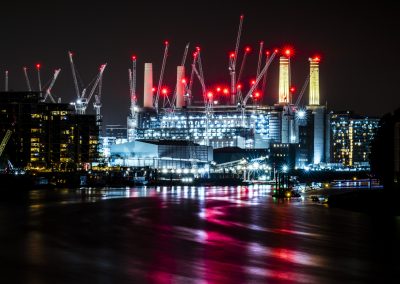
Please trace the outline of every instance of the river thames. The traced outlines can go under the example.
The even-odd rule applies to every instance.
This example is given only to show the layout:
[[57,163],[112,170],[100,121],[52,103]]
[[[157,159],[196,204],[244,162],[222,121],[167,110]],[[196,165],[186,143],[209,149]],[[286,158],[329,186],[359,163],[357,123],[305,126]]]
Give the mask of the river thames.
[[45,190],[31,191],[25,199],[0,201],[0,259],[1,283],[379,283],[398,283],[400,271],[400,216],[371,215],[332,208],[304,197],[282,200],[271,198],[270,186],[242,186],[238,187],[174,187],[70,190]]

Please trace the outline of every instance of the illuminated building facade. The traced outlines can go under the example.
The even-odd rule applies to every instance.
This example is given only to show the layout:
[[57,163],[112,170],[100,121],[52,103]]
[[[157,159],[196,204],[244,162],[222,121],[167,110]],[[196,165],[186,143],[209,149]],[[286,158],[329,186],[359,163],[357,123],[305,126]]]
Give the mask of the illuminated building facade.
[[130,167],[148,167],[161,170],[191,169],[196,169],[204,172],[208,171],[209,165],[213,159],[212,147],[197,144],[190,141],[178,140],[136,140],[136,141],[120,144],[111,145],[111,164]]
[[126,127],[122,125],[106,125],[105,134],[106,137],[114,137],[117,139],[125,140],[123,141],[126,142],[127,136],[127,127]]
[[330,112],[329,117],[330,127],[331,158],[330,163],[339,164],[350,167],[369,167],[369,163],[370,145],[374,137],[378,127],[379,119],[355,115],[348,111],[346,112]]
[[281,104],[290,103],[289,92],[289,87],[290,89],[289,82],[289,58],[284,56],[280,56],[279,75],[279,104]]
[[320,104],[320,98],[319,77],[319,65],[320,59],[319,57],[309,58],[310,64],[310,80],[309,101],[309,105],[314,106],[319,106]]
[[281,139],[280,127],[281,121],[280,117],[281,113],[269,107],[253,109],[250,109],[243,112],[234,107],[223,106],[214,108],[208,120],[203,107],[199,107],[191,106],[190,107],[177,110],[173,113],[162,110],[158,113],[149,110],[141,111],[138,116],[138,126],[136,133],[138,139],[157,140],[163,139],[168,140],[189,140],[202,145],[208,144],[214,148],[230,147],[253,148],[267,148],[271,142],[279,142]]
[[39,93],[37,92],[5,92],[0,94],[0,136],[4,136],[3,132],[9,129],[12,130],[12,135],[6,147],[3,157],[11,161],[16,167],[47,168],[65,170],[68,168],[74,168],[76,164],[81,164],[93,162],[97,159],[98,133],[98,128],[96,125],[96,119],[94,115],[75,115],[68,104],[59,104],[41,103]]

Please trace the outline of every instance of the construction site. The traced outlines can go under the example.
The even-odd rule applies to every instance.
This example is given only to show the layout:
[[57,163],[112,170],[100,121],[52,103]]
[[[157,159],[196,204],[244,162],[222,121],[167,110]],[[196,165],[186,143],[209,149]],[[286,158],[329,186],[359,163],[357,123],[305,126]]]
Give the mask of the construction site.
[[[170,44],[165,40],[159,78],[154,78],[154,67],[152,62],[145,62],[143,68],[144,75],[143,90],[137,91],[137,61],[136,55],[131,57],[131,66],[128,70],[130,106],[119,114],[128,113],[123,140],[103,135],[102,98],[103,78],[108,63],[101,64],[95,77],[85,87],[74,62],[74,52],[68,51],[68,58],[73,80],[73,92],[77,96],[72,102],[64,103],[52,91],[61,70],[57,68],[47,84],[42,84],[40,63],[36,65],[37,88],[31,84],[27,68],[22,69],[26,84],[25,95],[18,95],[29,99],[20,103],[38,105],[24,112],[26,120],[33,119],[41,120],[30,124],[14,119],[20,114],[9,106],[16,103],[8,85],[8,71],[5,72],[5,94],[0,113],[4,116],[2,125],[0,155],[7,150],[7,143],[15,145],[8,147],[10,151],[24,145],[23,155],[14,162],[25,168],[58,169],[72,169],[71,164],[77,163],[76,169],[86,169],[103,165],[114,167],[147,167],[167,174],[183,168],[189,173],[207,173],[212,168],[215,172],[228,170],[232,173],[245,176],[251,171],[293,169],[308,169],[321,166],[326,167],[333,163],[340,164],[344,155],[349,156],[351,149],[334,148],[339,152],[332,154],[330,117],[325,105],[320,104],[319,67],[322,58],[316,54],[308,58],[309,69],[301,87],[297,89],[292,84],[291,59],[295,53],[293,47],[266,49],[263,40],[259,42],[256,74],[250,85],[244,83],[247,59],[251,50],[249,46],[242,47],[241,40],[244,17],[240,16],[236,38],[231,52],[226,56],[228,81],[217,84],[207,84],[202,62],[202,49],[198,46],[191,47],[188,42],[184,48],[180,64],[176,68],[176,81],[167,83],[164,79]],[[275,98],[273,105],[266,105],[262,99],[266,94],[266,85],[270,83],[271,64],[279,60],[279,89],[277,94],[267,94]],[[73,124],[61,123],[62,128],[51,126],[53,132],[39,129],[49,121],[74,121]],[[348,160],[346,166],[353,166],[359,163],[367,163],[367,150],[363,149],[361,161]],[[17,134],[20,123],[25,125],[35,125],[34,129],[23,129],[29,136]],[[71,144],[81,144],[86,140],[87,148],[77,147],[75,151],[71,151]],[[372,130],[369,120],[361,120],[360,128],[365,124]],[[76,129],[89,129],[76,136]],[[37,94],[36,101],[32,103],[32,95]],[[58,128],[63,135],[54,135]],[[85,123],[86,127],[80,127],[78,123]],[[63,137],[54,140],[52,136]],[[12,165],[11,159],[5,160]]]

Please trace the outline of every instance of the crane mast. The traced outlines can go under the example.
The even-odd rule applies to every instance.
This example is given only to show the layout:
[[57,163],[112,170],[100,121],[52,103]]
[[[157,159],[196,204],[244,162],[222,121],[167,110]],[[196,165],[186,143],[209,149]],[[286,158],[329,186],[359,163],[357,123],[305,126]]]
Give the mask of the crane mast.
[[130,99],[130,112],[127,118],[127,134],[128,142],[133,142],[136,138],[136,133],[138,114],[137,106],[136,85],[136,56],[132,56],[132,69],[128,70],[129,79]]
[[159,100],[160,93],[163,80],[163,78],[168,52],[169,45],[168,41],[165,41],[165,46],[163,58],[161,71],[160,74],[158,85],[154,102],[154,106],[157,112],[158,112],[158,108]]
[[73,54],[70,50],[68,53],[69,55],[70,63],[73,77],[75,90],[76,94],[78,99],[80,99],[81,95],[80,94],[78,83],[76,75],[75,65],[74,64],[73,58]]
[[38,89],[40,93],[42,90],[41,76],[40,71],[41,66],[40,64],[36,64],[37,73],[38,81]]
[[240,44],[240,40],[242,29],[243,20],[244,16],[242,14],[240,17],[239,27],[237,37],[236,39],[235,52],[229,55],[229,69],[231,80],[231,104],[236,104],[236,65],[238,54],[238,49]]
[[261,68],[262,56],[264,54],[262,54],[264,42],[262,41],[261,40],[259,47],[259,53],[258,58],[257,71],[256,76],[258,76],[260,72]]
[[238,84],[240,82],[241,78],[244,68],[246,62],[247,56],[250,51],[250,48],[248,47],[246,47],[244,51],[243,58],[242,60],[240,69],[236,84]]
[[8,92],[8,70],[6,70],[5,73],[5,91]]
[[[267,70],[264,75],[262,79],[261,94],[261,96],[263,96],[265,92],[266,84],[266,82],[268,70]],[[270,57],[270,52],[268,51],[266,51],[266,63],[267,63]]]
[[23,67],[23,70],[27,86],[28,90],[29,91],[31,92],[32,91],[31,87],[30,82],[27,71],[27,67]]
[[134,116],[135,108],[137,103],[136,88],[136,56],[132,56],[132,69],[129,69],[130,89],[130,113],[132,117]]
[[54,72],[54,74],[52,80],[49,85],[50,86],[46,89],[45,98],[44,96],[43,102],[45,102],[48,97],[50,98],[53,103],[55,103],[55,99],[53,97],[51,93],[51,91],[59,74],[61,70],[62,69],[56,69]]

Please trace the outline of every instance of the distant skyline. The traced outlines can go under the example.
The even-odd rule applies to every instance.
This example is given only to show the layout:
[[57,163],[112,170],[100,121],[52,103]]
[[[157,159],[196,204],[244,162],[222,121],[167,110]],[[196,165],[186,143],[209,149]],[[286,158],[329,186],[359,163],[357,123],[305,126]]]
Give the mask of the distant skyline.
[[[53,90],[54,95],[61,97],[63,102],[74,101],[75,95],[67,53],[69,49],[74,52],[76,66],[84,83],[88,84],[96,74],[101,63],[108,63],[103,82],[103,124],[126,124],[129,102],[128,70],[131,66],[131,55],[137,55],[137,91],[140,103],[143,93],[143,70],[145,62],[153,62],[155,85],[159,76],[165,39],[170,42],[170,55],[167,60],[165,84],[173,90],[176,76],[176,67],[179,63],[186,43],[190,42],[190,56],[195,46],[201,46],[205,80],[211,86],[220,82],[229,83],[228,54],[234,48],[240,14],[245,16],[240,50],[247,46],[253,47],[246,64],[244,84],[256,75],[258,44],[262,40],[269,49],[291,45],[296,52],[291,61],[293,85],[300,89],[308,73],[308,57],[318,54],[322,57],[320,68],[321,104],[327,102],[329,108],[336,110],[353,110],[357,113],[376,116],[392,111],[400,106],[400,97],[397,93],[400,61],[397,52],[400,41],[397,26],[397,11],[393,3],[383,1],[367,3],[361,1],[351,5],[344,1],[335,1],[328,4],[302,3],[291,1],[276,3],[272,1],[216,1],[144,3],[117,1],[60,1],[56,2],[40,1],[36,2],[18,1],[4,3],[0,23],[3,28],[0,58],[0,88],[4,91],[4,71],[9,70],[9,88],[15,90],[26,90],[22,66],[29,67],[31,85],[36,89],[37,79],[34,67],[37,62],[42,64],[42,83],[46,84],[56,67],[62,70]],[[278,100],[278,59],[269,70],[268,86],[264,102],[271,104]],[[87,109],[93,113],[92,102]],[[188,57],[186,68],[190,71]],[[306,92],[303,102],[309,97]]]

